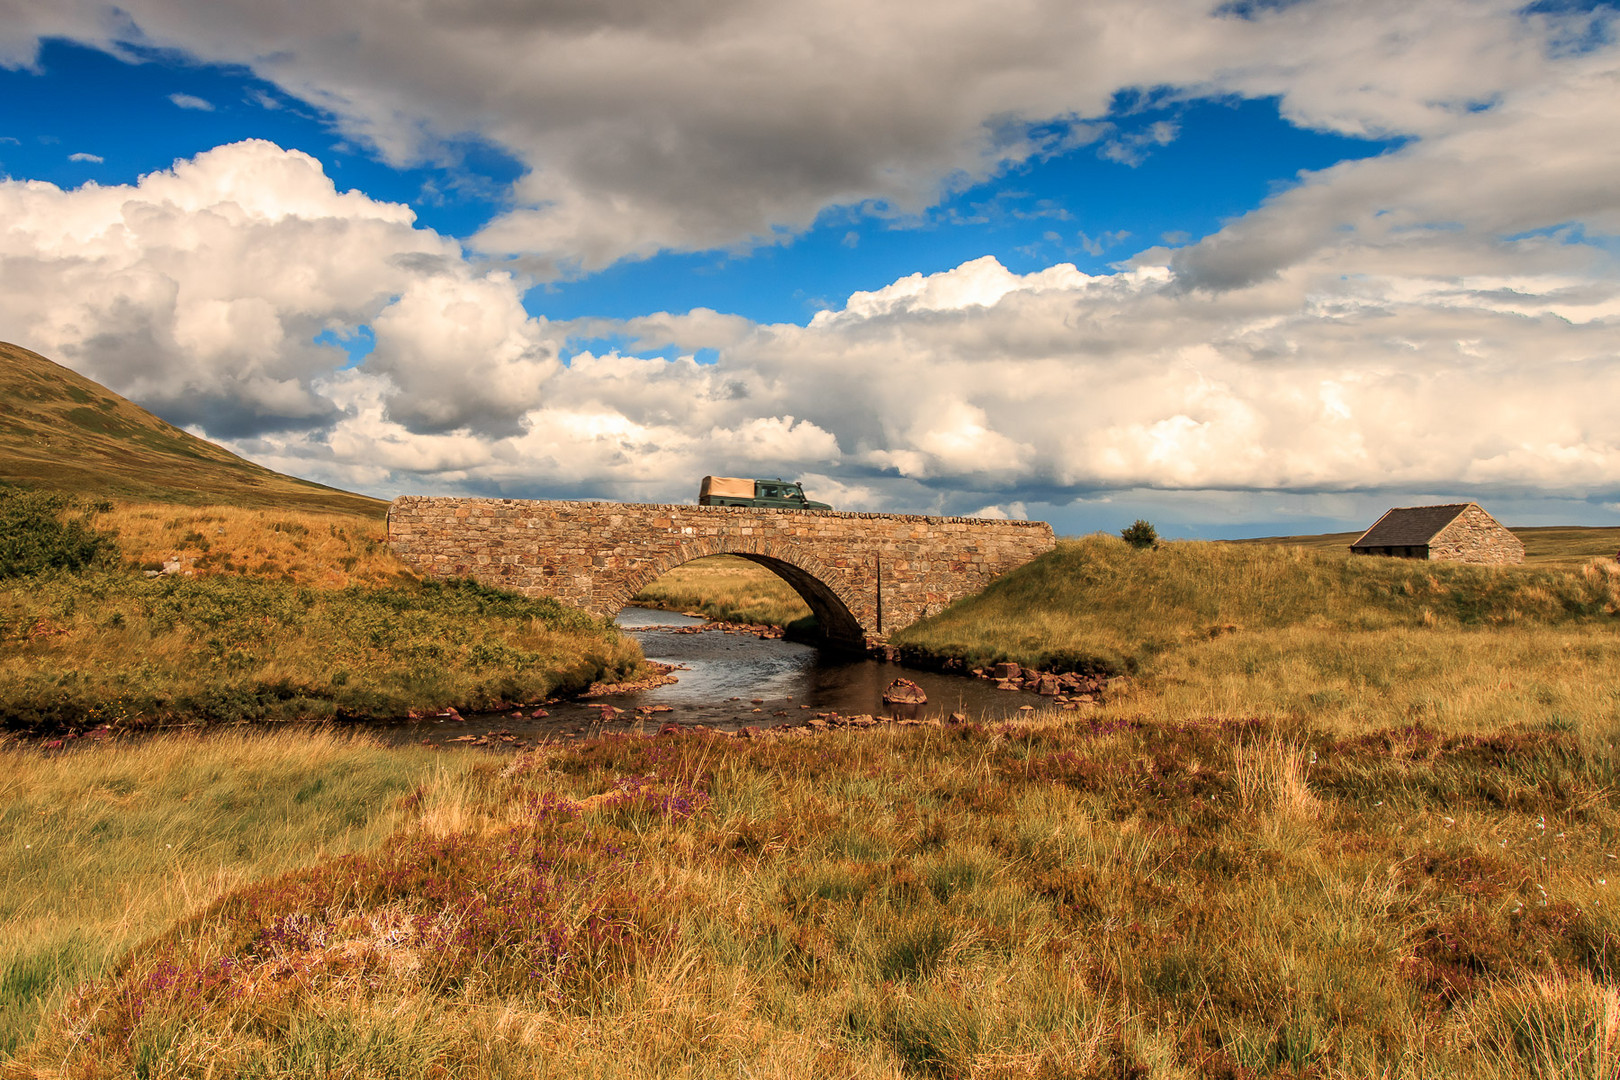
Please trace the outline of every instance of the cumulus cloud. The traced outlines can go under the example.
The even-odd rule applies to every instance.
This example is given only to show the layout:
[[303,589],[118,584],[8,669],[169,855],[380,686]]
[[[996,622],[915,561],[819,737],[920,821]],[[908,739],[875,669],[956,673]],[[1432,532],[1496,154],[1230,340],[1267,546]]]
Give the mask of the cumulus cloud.
[[1244,8],[1201,0],[1026,0],[994,6],[965,0],[917,5],[820,0],[784,5],[695,0],[515,5],[503,0],[438,0],[402,10],[386,0],[315,6],[228,0],[67,0],[50,5],[0,0],[0,63],[29,64],[42,37],[55,34],[118,51],[128,43],[179,49],[210,61],[243,64],[287,93],[336,113],[347,132],[397,161],[433,158],[446,141],[472,131],[500,144],[529,167],[512,192],[512,206],[475,240],[480,250],[517,256],[530,272],[590,271],[626,257],[775,241],[807,226],[828,206],[875,206],[889,213],[919,211],[962,182],[984,178],[1035,155],[1098,139],[1102,153],[1127,163],[1176,136],[1168,123],[1129,133],[1108,120],[1121,89],[1170,87],[1173,94],[1277,96],[1286,116],[1302,124],[1347,133],[1425,136],[1448,129],[1459,114],[1541,81],[1594,14],[1526,14],[1521,0],[1328,0]]
[[547,348],[519,304],[520,286],[507,273],[482,274],[464,261],[458,243],[416,226],[410,208],[336,190],[315,159],[265,142],[252,141],[220,147],[128,185],[84,187],[70,191],[39,181],[0,181],[0,274],[9,284],[0,297],[0,325],[13,337],[155,408],[169,419],[227,437],[331,423],[341,410],[314,382],[333,371],[335,350],[314,344],[317,334],[371,324],[377,332],[376,371],[390,379],[397,418],[413,428],[440,430],[490,421],[496,427],[536,400],[535,384],[545,376]]
[[[0,273],[19,286],[0,296],[8,334],[285,470],[379,493],[426,490],[688,501],[704,473],[804,476],[813,494],[843,507],[1012,515],[1075,500],[1112,498],[1127,519],[1153,491],[1252,493],[1300,507],[1355,507],[1364,491],[1493,494],[1515,506],[1550,497],[1613,504],[1620,491],[1620,285],[1614,237],[1620,234],[1620,48],[1600,41],[1559,49],[1556,21],[1485,0],[1315,2],[1216,19],[1203,4],[1133,4],[1127,21],[1103,4],[982,15],[982,5],[945,6],[927,26],[866,5],[806,29],[824,73],[782,55],[775,8],[690,3],[546,7],[544,18],[478,4],[422,9],[443,24],[443,64],[401,63],[407,40],[379,22],[360,30],[352,75],[327,65],[320,37],[253,54],[290,93],[331,106],[396,154],[420,153],[435,131],[474,125],[530,156],[519,207],[480,239],[487,249],[589,266],[663,247],[728,243],[803,223],[826,203],[875,197],[920,206],[952,168],[980,172],[1042,148],[1009,117],[1100,115],[1119,86],[1170,81],[1184,93],[1275,93],[1302,124],[1411,136],[1395,151],[1315,172],[1203,239],[1178,236],[1103,275],[1062,264],[1018,275],[990,256],[854,294],[803,325],[766,325],[711,310],[550,323],[523,311],[524,281],[416,224],[407,208],[337,191],[312,158],[259,142],[220,148],[121,188],[0,182]],[[147,0],[127,8],[146,34],[212,55],[233,55],[211,6]],[[536,54],[498,91],[462,54],[475,25],[494,54],[525,41]],[[348,371],[314,337],[368,325],[376,350]],[[567,346],[621,336],[635,352],[675,351],[673,360]],[[270,8],[247,39],[280,42],[280,9]],[[614,87],[595,69],[619,45]],[[678,73],[665,55],[672,41],[690,52]],[[862,50],[899,49],[887,68]],[[93,30],[100,7],[71,6]],[[552,96],[519,118],[539,86]]]

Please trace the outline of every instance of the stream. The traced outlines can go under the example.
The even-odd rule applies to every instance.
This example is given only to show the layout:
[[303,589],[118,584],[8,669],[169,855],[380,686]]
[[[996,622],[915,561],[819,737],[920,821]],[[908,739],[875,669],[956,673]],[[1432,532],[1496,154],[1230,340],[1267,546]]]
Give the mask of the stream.
[[[574,738],[608,732],[655,732],[665,724],[735,730],[748,724],[763,727],[798,723],[818,712],[943,719],[958,711],[972,720],[995,720],[1015,714],[1021,706],[1038,702],[1028,694],[998,691],[989,680],[919,670],[800,643],[713,628],[694,633],[688,628],[706,626],[704,619],[639,607],[626,607],[617,618],[618,625],[638,639],[648,659],[677,666],[675,683],[606,697],[555,702],[518,711],[399,721],[371,726],[377,736],[394,743],[506,745],[519,746],[544,740]],[[887,708],[881,701],[883,689],[902,676],[922,686],[928,698],[926,705]],[[604,720],[603,704],[623,712]]]

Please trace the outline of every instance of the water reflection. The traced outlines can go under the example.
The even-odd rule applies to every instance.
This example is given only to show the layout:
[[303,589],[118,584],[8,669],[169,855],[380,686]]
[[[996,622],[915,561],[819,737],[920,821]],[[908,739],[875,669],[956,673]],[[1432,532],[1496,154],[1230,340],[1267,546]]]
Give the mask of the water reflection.
[[[997,691],[991,681],[904,669],[898,665],[818,649],[810,645],[715,629],[691,632],[706,621],[675,613],[632,607],[620,613],[618,624],[636,636],[648,658],[676,666],[677,683],[591,702],[573,701],[545,705],[544,716],[533,716],[534,709],[455,720],[439,718],[387,726],[381,734],[397,742],[473,742],[520,746],[541,739],[586,735],[602,731],[655,731],[666,722],[734,730],[745,725],[769,726],[800,721],[817,712],[887,715],[881,692],[896,678],[906,677],[922,686],[928,697],[926,705],[905,707],[904,715],[943,718],[957,711],[973,719],[1000,719],[1033,702],[1025,694]],[[604,721],[602,704],[622,712]]]

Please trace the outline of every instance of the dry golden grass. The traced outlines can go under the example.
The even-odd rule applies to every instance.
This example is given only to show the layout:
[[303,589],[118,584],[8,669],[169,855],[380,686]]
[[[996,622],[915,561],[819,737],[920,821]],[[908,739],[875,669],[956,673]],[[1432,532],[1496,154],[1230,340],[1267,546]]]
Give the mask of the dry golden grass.
[[118,503],[91,518],[95,527],[113,533],[125,558],[150,570],[177,563],[182,574],[239,574],[275,578],[322,588],[341,588],[351,585],[386,585],[417,577],[413,571],[388,548],[385,521],[373,515],[256,509],[227,506],[185,507],[166,503]]
[[735,556],[721,555],[694,560],[673,569],[645,588],[631,602],[664,610],[699,613],[712,619],[787,627],[790,623],[810,616],[810,609],[788,583],[763,566]]
[[345,852],[369,850],[419,813],[401,797],[432,783],[442,790],[478,761],[468,755],[447,758],[424,751],[385,749],[362,735],[305,729],[267,734],[168,735],[84,748],[52,757],[27,744],[0,739],[0,1056],[12,1050],[41,1014],[77,983],[107,971],[135,945],[249,882]]
[[977,664],[1006,659],[1042,666],[1141,672],[1210,640],[1254,641],[1276,632],[1325,634],[1314,647],[1332,653],[1363,635],[1402,630],[1580,626],[1611,632],[1620,626],[1620,564],[1595,559],[1576,569],[1477,566],[1334,555],[1291,546],[1184,541],[1165,543],[1152,550],[1134,550],[1118,538],[1100,534],[1059,543],[1055,550],[993,582],[987,589],[893,635],[901,649],[932,656],[961,656]]
[[[1424,725],[1338,735],[1284,720],[1133,719],[1126,699],[1082,719],[1059,713],[992,727],[850,731],[760,743],[714,737],[612,738],[416,777],[410,799],[393,798],[391,842],[242,887],[143,946],[74,999],[48,987],[45,1026],[4,1069],[7,1076],[704,1077],[1407,1077],[1612,1078],[1620,1029],[1612,966],[1620,930],[1606,881],[1617,814],[1613,749],[1562,728],[1510,726],[1471,736]],[[148,812],[125,841],[146,850],[178,830]],[[285,747],[270,747],[230,769],[273,771]],[[620,794],[584,814],[570,808],[607,790]],[[185,783],[141,787],[182,799]],[[350,756],[344,772],[376,766]]]

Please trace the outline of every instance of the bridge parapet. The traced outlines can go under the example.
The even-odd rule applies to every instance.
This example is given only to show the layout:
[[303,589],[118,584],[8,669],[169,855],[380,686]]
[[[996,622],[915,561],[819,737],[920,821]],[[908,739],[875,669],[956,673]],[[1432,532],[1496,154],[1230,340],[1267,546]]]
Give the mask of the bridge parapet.
[[812,608],[829,640],[851,645],[871,643],[980,589],[998,576],[1053,548],[1055,541],[1048,523],[971,518],[657,504],[408,497],[395,500],[389,512],[389,540],[396,552],[423,572],[435,576],[466,576],[531,595],[547,595],[604,616],[616,614],[641,588],[677,565],[709,555],[733,553],[766,566],[788,581]]

